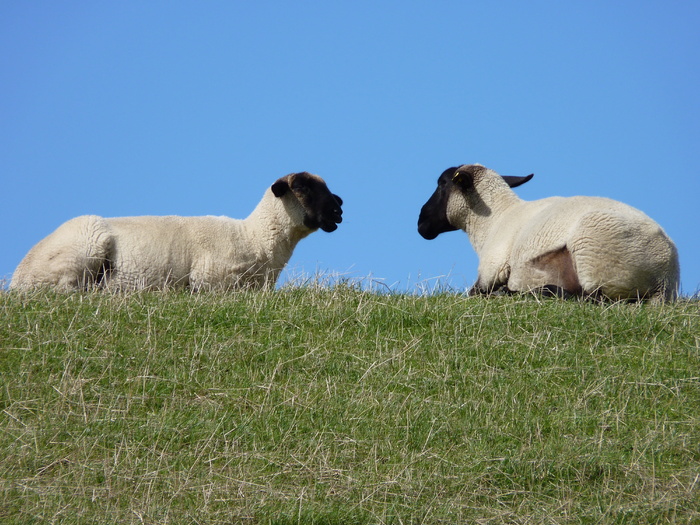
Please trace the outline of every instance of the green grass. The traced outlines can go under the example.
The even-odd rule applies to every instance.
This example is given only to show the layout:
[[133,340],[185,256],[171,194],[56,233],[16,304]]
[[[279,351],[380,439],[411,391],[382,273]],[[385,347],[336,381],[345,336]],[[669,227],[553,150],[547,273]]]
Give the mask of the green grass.
[[449,292],[423,296],[373,293],[342,284],[285,288],[279,291],[231,294],[143,293],[114,295],[106,294],[0,293],[0,523],[7,524],[56,523],[213,524],[696,523],[700,521],[700,301],[684,301],[664,306],[589,303],[522,297],[471,298]]

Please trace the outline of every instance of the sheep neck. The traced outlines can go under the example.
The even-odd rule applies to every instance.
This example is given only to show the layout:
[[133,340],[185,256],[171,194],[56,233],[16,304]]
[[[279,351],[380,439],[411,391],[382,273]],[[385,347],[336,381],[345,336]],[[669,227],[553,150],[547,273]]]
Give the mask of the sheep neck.
[[472,193],[465,199],[466,213],[460,214],[464,222],[458,226],[466,232],[476,253],[480,254],[484,246],[493,235],[497,235],[497,232],[491,232],[494,226],[507,210],[523,202],[500,178],[496,179],[488,179],[480,181],[476,191]]
[[302,225],[297,223],[290,214],[281,198],[275,197],[269,188],[260,202],[245,221],[250,225],[250,230],[255,237],[257,245],[268,259],[280,263],[282,267],[286,264],[298,242],[311,232]]

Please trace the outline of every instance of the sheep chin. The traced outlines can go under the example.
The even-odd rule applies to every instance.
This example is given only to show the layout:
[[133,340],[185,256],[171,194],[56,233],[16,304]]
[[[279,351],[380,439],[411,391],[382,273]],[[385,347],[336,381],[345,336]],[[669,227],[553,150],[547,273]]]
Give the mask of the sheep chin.
[[336,223],[330,222],[331,223],[326,223],[321,225],[321,229],[325,232],[329,233],[335,231],[338,227]]
[[342,217],[338,216],[329,219],[323,218],[316,218],[308,215],[304,217],[303,223],[305,227],[309,229],[314,231],[319,229],[319,228],[328,233],[335,231],[338,227],[338,223],[342,222]]

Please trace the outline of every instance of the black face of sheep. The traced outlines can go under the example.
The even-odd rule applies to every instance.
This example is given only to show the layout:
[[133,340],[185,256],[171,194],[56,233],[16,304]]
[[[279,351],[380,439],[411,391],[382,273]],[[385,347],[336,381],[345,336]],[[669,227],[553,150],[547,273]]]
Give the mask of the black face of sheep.
[[271,188],[273,193],[276,197],[281,197],[290,191],[294,194],[304,209],[304,217],[303,222],[306,227],[312,230],[321,229],[326,232],[331,232],[337,229],[337,224],[342,223],[342,199],[337,195],[331,193],[323,179],[307,172],[300,172],[283,177],[274,183]]
[[[482,168],[478,166],[467,166],[466,169],[459,167],[452,167],[444,171],[438,179],[437,188],[433,194],[424,205],[421,210],[418,221],[418,233],[426,239],[432,240],[442,233],[459,229],[452,225],[447,218],[447,206],[450,195],[454,191],[469,191],[473,186],[474,173],[469,170],[476,170]],[[519,186],[530,180],[534,176],[531,174],[525,177],[507,176],[501,176],[511,188]]]
[[454,167],[444,171],[438,179],[436,190],[422,208],[418,220],[418,231],[421,236],[429,240],[436,238],[439,234],[450,231],[454,231],[458,229],[450,224],[447,218],[447,203],[451,192],[454,188],[453,177],[458,168]]

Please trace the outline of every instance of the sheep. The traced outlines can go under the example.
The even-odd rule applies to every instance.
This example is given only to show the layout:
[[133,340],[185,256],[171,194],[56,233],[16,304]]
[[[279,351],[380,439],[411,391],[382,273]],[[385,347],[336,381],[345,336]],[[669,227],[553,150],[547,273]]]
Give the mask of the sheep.
[[472,295],[499,292],[515,292],[542,291],[562,296],[584,296],[616,301],[649,299],[653,302],[673,301],[678,295],[680,272],[677,248],[660,226],[641,211],[618,201],[600,197],[552,197],[531,201],[521,200],[512,189],[533,177],[503,177],[481,165],[475,164],[449,168],[439,176],[437,189],[421,209],[418,221],[418,232],[428,241],[445,232],[461,229],[466,232],[479,259],[477,281],[468,293]]
[[244,287],[257,288],[274,285],[298,242],[319,228],[327,232],[333,232],[342,221],[342,198],[331,193],[323,179],[306,171],[281,177],[266,190],[261,201],[248,217],[242,220],[223,217],[144,216],[108,218],[88,214],[69,220],[33,247],[19,264],[11,280],[10,288],[23,290],[45,286],[66,290],[82,290],[96,288],[119,290],[187,288],[194,290],[227,290]]

